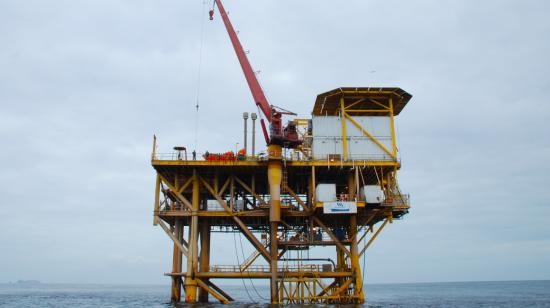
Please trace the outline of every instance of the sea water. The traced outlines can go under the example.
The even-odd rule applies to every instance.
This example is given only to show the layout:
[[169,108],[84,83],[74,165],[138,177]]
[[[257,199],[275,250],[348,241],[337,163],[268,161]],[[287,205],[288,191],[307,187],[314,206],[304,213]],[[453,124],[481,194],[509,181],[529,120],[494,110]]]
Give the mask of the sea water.
[[[366,298],[365,307],[550,307],[550,281],[509,281],[505,282],[468,282],[434,283],[378,284],[365,284]],[[0,307],[171,307],[170,300],[170,287],[166,285],[104,285],[38,284],[0,284]],[[243,281],[243,284],[223,286],[224,290],[239,301],[233,302],[231,306],[256,307],[268,307],[269,288],[265,285],[259,285],[250,281]],[[211,301],[208,307],[228,307]],[[330,305],[306,305],[311,307],[315,306],[330,307]]]

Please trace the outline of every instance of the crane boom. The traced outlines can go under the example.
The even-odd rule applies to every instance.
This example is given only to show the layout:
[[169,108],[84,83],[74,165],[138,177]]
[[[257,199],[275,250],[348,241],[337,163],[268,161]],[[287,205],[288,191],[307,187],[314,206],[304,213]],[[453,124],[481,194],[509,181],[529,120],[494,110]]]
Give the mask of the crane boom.
[[[272,121],[272,109],[254,72],[240,42],[228,16],[220,0],[214,0],[217,6],[227,31],[241,66],[254,100],[256,104],[264,114],[267,120],[270,122]],[[211,10],[210,17],[212,17],[213,12]]]
[[[267,144],[278,144],[287,147],[293,147],[302,143],[297,133],[295,122],[289,121],[285,128],[282,124],[282,115],[297,115],[270,104],[267,99],[261,86],[254,72],[225,10],[220,0],[214,0],[214,6],[217,6],[228,34],[244,74],[255,103],[265,116],[270,125],[270,132],[268,133],[263,117],[260,121],[265,139]],[[209,13],[211,21],[213,18],[214,12],[213,8]]]

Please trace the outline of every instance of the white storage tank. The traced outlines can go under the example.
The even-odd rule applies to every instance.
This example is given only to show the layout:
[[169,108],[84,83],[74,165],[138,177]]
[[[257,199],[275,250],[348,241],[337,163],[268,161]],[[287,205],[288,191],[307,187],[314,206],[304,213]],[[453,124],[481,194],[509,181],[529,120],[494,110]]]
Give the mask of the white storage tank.
[[337,201],[336,190],[336,184],[318,184],[316,187],[316,201],[321,202],[332,202]]
[[385,200],[385,196],[383,191],[381,187],[378,185],[366,185],[360,188],[360,195],[362,199],[366,201],[366,203],[376,204],[381,203]]

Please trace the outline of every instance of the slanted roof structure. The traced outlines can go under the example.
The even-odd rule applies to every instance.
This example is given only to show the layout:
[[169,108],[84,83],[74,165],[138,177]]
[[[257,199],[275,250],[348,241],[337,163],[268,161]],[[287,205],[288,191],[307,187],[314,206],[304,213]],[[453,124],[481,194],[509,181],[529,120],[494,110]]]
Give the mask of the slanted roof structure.
[[[359,87],[341,87],[318,95],[312,113],[313,116],[329,115],[331,116],[338,115],[342,98],[348,114],[353,115],[372,115],[387,116],[382,111],[387,110],[390,106],[390,99],[393,104],[393,114],[397,116],[413,96],[402,89],[393,87],[383,88]],[[358,112],[362,110],[380,110],[380,113],[374,112]]]

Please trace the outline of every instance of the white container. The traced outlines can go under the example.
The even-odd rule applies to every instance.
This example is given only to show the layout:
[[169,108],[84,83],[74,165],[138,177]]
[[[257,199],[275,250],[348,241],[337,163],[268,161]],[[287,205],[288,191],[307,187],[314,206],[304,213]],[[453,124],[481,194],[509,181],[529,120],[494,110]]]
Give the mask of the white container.
[[366,201],[366,203],[377,204],[382,203],[385,199],[384,193],[382,189],[379,185],[366,185],[360,188],[360,195],[362,199]]
[[217,200],[211,199],[209,200],[207,200],[207,210],[210,211],[224,211],[225,209],[219,204]]
[[316,188],[316,201],[321,202],[332,202],[337,201],[336,192],[336,184],[318,184]]
[[235,207],[235,211],[242,211],[244,210],[244,206],[245,202],[244,200],[239,199],[237,200],[236,200],[234,205]]
[[[314,159],[319,160],[328,159],[329,155],[334,154],[338,154],[343,155],[342,126],[342,118],[335,116],[314,116],[312,119],[312,152]],[[367,136],[348,119],[345,119],[346,129],[348,159],[361,160],[392,160],[391,154],[389,155],[376,143]],[[391,151],[392,147],[392,139],[390,118],[386,116],[353,116],[353,119],[381,144]]]
[[312,131],[314,137],[332,137],[336,136],[341,137],[341,130],[342,126],[340,117],[334,116],[312,116]]

